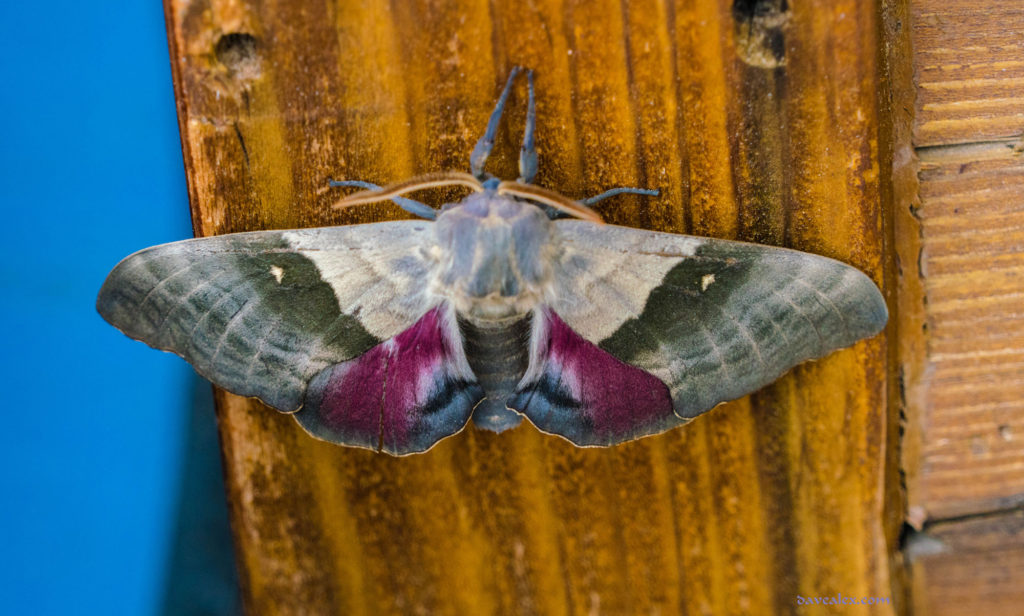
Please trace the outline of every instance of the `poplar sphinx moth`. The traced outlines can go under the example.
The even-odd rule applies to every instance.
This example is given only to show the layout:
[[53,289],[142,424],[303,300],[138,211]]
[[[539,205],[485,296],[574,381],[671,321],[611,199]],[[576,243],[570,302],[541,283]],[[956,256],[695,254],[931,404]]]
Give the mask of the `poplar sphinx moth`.
[[[327,228],[239,233],[154,246],[127,257],[109,274],[96,300],[99,314],[130,337],[182,356],[202,375],[230,392],[252,397],[293,416],[313,437],[399,456],[424,451],[472,422],[497,433],[518,425],[524,416],[542,431],[559,435],[580,446],[606,446],[669,430],[720,404],[764,387],[800,362],[820,357],[881,331],[888,314],[878,287],[858,269],[824,257],[775,247],[605,225],[589,205],[618,193],[657,194],[649,190],[621,187],[579,202],[532,184],[537,165],[534,137],[535,111],[532,72],[528,72],[528,111],[517,181],[502,181],[483,171],[511,86],[520,69],[514,69],[503,89],[485,132],[470,157],[471,173],[435,173],[383,188],[362,181],[330,182],[368,189],[341,199],[340,207],[389,199],[421,219]],[[462,201],[436,209],[402,195],[424,187],[463,185],[472,190]]]

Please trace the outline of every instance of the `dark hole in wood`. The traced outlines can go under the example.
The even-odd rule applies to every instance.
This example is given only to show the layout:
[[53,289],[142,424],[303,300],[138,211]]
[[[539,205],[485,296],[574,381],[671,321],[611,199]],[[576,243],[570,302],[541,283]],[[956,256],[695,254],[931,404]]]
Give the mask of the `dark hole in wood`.
[[252,34],[235,32],[226,34],[220,37],[215,46],[215,55],[218,61],[228,69],[232,75],[241,79],[253,79],[259,76],[261,70],[258,44],[258,40]]
[[737,52],[741,59],[749,65],[765,68],[776,68],[785,65],[785,42],[784,33],[789,20],[789,11],[788,0],[734,0],[732,8]]

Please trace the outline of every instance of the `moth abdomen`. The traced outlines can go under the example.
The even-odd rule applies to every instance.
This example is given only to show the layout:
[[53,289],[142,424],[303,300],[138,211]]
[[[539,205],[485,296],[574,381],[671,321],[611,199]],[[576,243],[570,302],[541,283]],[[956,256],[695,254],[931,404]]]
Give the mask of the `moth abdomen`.
[[473,420],[477,426],[498,432],[517,426],[521,421],[521,417],[506,407],[506,401],[514,392],[529,364],[529,347],[532,324],[532,316],[528,313],[520,317],[505,321],[472,321],[461,316],[458,321],[468,362],[487,398],[474,410]]

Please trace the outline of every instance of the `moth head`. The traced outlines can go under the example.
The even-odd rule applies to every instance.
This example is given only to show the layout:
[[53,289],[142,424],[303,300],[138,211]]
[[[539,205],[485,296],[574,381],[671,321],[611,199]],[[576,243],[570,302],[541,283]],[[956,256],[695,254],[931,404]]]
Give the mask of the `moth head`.
[[436,278],[432,281],[434,293],[451,298],[457,311],[471,318],[482,320],[498,320],[530,312],[541,298],[552,277],[552,256],[557,249],[554,240],[554,225],[542,209],[533,204],[491,191],[473,193],[460,203],[446,205],[435,221],[436,242],[429,255],[438,265]]

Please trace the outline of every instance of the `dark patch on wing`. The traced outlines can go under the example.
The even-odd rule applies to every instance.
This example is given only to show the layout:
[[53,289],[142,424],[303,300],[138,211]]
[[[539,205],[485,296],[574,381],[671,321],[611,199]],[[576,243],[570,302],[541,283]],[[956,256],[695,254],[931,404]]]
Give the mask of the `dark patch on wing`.
[[[314,262],[292,249],[279,232],[265,232],[221,236],[154,247],[129,256],[112,271],[97,297],[97,308],[102,316],[129,336],[183,356],[201,374],[233,393],[257,397],[279,410],[292,411],[300,406],[307,381],[328,364],[357,355],[379,342],[353,317],[340,312],[332,287],[322,280]],[[273,269],[280,268],[280,282]]]
[[651,292],[641,315],[625,322],[598,346],[621,360],[647,370],[670,373],[669,383],[676,412],[683,417],[697,416],[721,402],[737,398],[763,387],[802,361],[817,358],[878,332],[888,319],[883,298],[871,280],[852,267],[818,256],[784,249],[707,239],[692,257],[684,257]]

